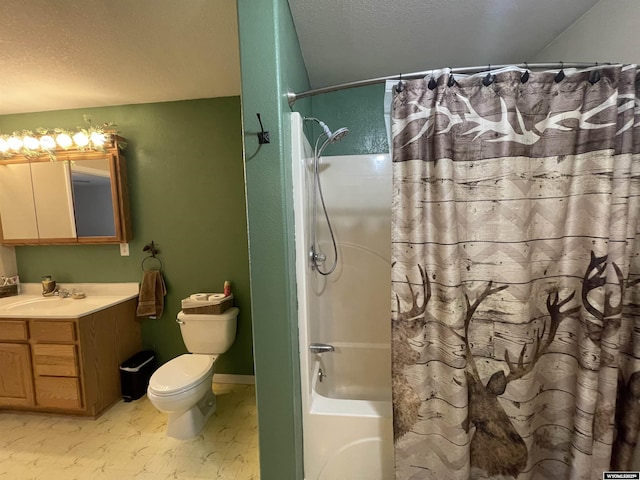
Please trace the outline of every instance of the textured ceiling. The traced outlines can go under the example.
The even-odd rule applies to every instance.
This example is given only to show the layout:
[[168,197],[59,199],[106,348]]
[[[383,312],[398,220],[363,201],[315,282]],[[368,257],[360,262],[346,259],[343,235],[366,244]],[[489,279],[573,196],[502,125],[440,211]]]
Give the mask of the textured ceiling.
[[529,60],[593,6],[598,0],[335,0],[289,0],[306,66],[313,88],[370,78],[429,70],[433,68],[510,63],[518,63]]
[[0,15],[3,21],[0,36],[0,114],[154,102],[239,95],[241,89],[236,4],[234,0],[0,0]]
[[[0,39],[0,114],[217,97],[241,94],[236,0],[0,0],[0,16],[3,20]],[[595,4],[594,0],[289,0],[309,76],[313,87],[323,86],[361,79],[447,66],[466,66],[527,61]]]

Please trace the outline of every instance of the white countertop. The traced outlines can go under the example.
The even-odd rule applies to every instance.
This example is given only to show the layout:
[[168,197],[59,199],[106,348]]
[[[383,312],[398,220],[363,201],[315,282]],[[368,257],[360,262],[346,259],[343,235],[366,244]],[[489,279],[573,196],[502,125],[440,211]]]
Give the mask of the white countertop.
[[138,296],[139,290],[139,284],[134,282],[128,283],[74,283],[60,284],[58,288],[85,292],[86,298],[76,299],[72,297],[64,298],[58,296],[42,297],[42,287],[40,283],[25,283],[20,285],[20,295],[0,298],[0,318],[78,318],[129,300]]

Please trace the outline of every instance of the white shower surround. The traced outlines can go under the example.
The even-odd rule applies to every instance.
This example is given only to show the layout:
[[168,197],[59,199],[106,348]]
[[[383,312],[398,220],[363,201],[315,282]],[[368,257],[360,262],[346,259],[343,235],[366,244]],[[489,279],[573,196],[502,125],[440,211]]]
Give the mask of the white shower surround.
[[[291,117],[294,201],[296,241],[296,263],[304,440],[305,480],[333,480],[337,478],[385,480],[393,476],[392,416],[391,407],[390,306],[391,160],[390,155],[362,155],[323,157],[320,169],[324,195],[338,244],[339,260],[335,273],[325,278],[310,269],[308,253],[310,244],[310,208],[313,191],[312,162],[312,149],[303,133],[301,116],[294,112]],[[332,249],[324,216],[318,215],[318,232],[320,250],[327,255],[327,266],[332,260]],[[319,355],[309,353],[309,344],[315,342],[332,344],[336,351]],[[318,374],[321,367],[326,376],[321,383]]]

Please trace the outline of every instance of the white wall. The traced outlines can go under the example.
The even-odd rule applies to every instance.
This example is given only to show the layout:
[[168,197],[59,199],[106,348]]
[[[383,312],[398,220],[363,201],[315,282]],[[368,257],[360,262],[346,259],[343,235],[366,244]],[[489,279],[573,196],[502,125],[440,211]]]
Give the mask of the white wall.
[[638,32],[640,21],[640,0],[600,0],[596,5],[531,60],[531,62],[554,62],[558,61],[575,62],[599,62],[640,63],[640,36]]

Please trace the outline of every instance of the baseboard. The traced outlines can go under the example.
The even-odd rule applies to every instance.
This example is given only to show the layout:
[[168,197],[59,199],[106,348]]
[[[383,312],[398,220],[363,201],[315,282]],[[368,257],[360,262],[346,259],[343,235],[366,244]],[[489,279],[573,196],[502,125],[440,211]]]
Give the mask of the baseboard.
[[247,375],[227,374],[215,373],[213,379],[214,383],[239,384],[255,384],[255,375]]

